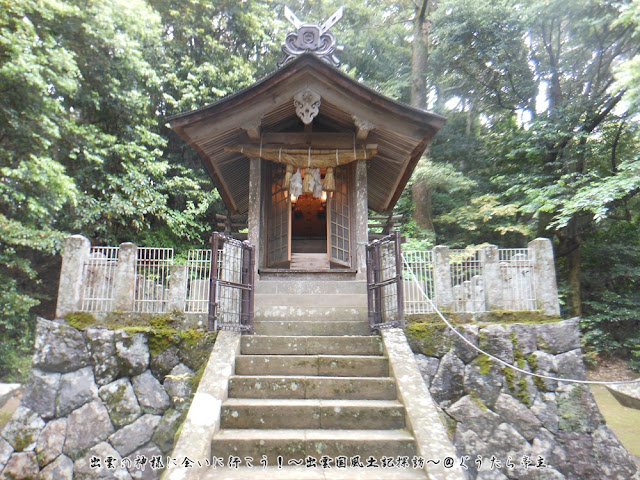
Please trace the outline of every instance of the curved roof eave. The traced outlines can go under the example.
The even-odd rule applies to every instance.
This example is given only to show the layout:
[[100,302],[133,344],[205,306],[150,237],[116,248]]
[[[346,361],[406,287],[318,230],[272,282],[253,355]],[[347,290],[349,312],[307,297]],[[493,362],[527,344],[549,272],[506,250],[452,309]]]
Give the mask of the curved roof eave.
[[[319,87],[335,101],[340,99],[351,106],[352,110],[345,106],[343,113],[333,110],[337,116],[352,115],[373,116],[383,123],[377,129],[379,141],[386,145],[391,157],[381,158],[369,165],[380,170],[371,173],[368,189],[369,204],[372,209],[381,212],[390,211],[398,200],[416,165],[430,141],[446,121],[444,117],[413,107],[387,97],[354,79],[309,52],[296,58],[277,70],[255,83],[204,107],[167,118],[168,123],[199,155],[231,213],[243,211],[248,205],[248,186],[239,186],[239,179],[249,172],[238,172],[240,165],[229,170],[228,159],[221,155],[221,143],[226,142],[251,119],[261,121],[260,115],[277,108],[289,95],[291,87],[297,88],[300,83]],[[290,115],[295,116],[293,107]]]
[[446,122],[445,117],[414,107],[388,97],[350,77],[340,70],[330,65],[311,53],[305,53],[255,83],[210,104],[194,110],[174,115],[167,119],[172,128],[181,127],[239,106],[279,83],[284,79],[296,73],[306,67],[311,67],[337,81],[340,86],[345,87],[362,98],[369,100],[373,100],[375,104],[401,115],[428,123],[439,128]]

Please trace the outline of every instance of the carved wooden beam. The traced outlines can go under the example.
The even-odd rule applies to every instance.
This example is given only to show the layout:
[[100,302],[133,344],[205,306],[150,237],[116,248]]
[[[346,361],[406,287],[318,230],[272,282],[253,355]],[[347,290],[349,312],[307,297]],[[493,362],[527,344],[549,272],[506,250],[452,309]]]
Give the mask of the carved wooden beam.
[[361,119],[354,115],[353,118],[356,129],[356,140],[363,142],[368,136],[370,131],[374,129],[375,125],[372,123]]
[[255,120],[249,121],[242,124],[241,127],[246,132],[248,137],[250,141],[259,141],[261,134],[261,119],[257,119]]

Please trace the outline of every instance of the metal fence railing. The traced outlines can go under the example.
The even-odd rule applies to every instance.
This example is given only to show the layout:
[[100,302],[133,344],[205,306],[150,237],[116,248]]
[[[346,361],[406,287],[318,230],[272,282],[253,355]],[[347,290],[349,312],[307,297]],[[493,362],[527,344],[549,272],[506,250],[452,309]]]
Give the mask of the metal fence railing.
[[[533,259],[529,247],[518,249],[498,249],[499,285],[499,292],[492,292],[494,299],[499,298],[501,310],[523,310],[531,311],[537,308],[536,290],[535,285],[536,278]],[[485,261],[482,254],[482,249],[450,249],[448,269],[450,276],[453,301],[452,310],[461,313],[480,313],[488,310],[486,301],[488,292],[485,292]],[[403,253],[404,272],[403,273],[405,298],[404,302],[406,314],[419,314],[434,313],[433,306],[427,301],[422,292],[437,304],[441,303],[437,293],[433,251],[408,251]]]
[[187,270],[187,279],[185,305],[185,313],[208,313],[208,308],[211,273],[211,249],[193,249],[188,251],[186,268]]
[[380,239],[374,241],[366,246],[367,264],[367,283],[369,319],[371,329],[377,329],[389,327],[404,327],[404,314],[402,261],[399,231],[395,232]]
[[85,261],[83,267],[83,274],[84,284],[82,302],[82,311],[91,312],[108,312],[112,310],[112,306],[114,295],[115,278],[118,259],[119,247],[95,246],[91,248],[89,255]]
[[212,252],[215,252],[214,264],[218,267],[212,271],[209,307],[209,328],[217,330],[232,330],[249,332],[253,331],[255,247],[246,242],[242,242],[215,231],[212,237]]
[[485,299],[482,275],[483,275],[483,266],[480,256],[480,250],[451,249],[449,257],[453,295],[453,310],[456,312],[482,312],[486,310]]
[[[536,275],[531,248],[497,249],[497,256],[486,257],[482,249],[450,249],[444,264],[437,266],[440,277],[436,278],[436,256],[433,250],[401,252],[403,308],[405,314],[433,314],[433,308],[423,295],[442,305],[438,292],[449,292],[452,302],[448,308],[461,313],[478,313],[487,311],[489,298],[491,309],[535,311],[539,302],[536,296]],[[170,285],[174,254],[173,249],[136,247],[137,252],[131,261],[135,261],[136,280],[133,295],[133,311],[145,313],[164,313],[173,307],[190,314],[207,314],[210,310],[210,292],[212,273],[212,249],[193,249],[188,251],[182,279],[187,278],[183,285]],[[125,255],[119,247],[95,246],[90,249],[82,268],[83,281],[81,311],[104,313],[114,310],[119,264],[130,272],[135,267],[125,265]],[[217,258],[218,264],[215,272],[219,287],[215,293],[218,310],[217,319],[221,325],[242,324],[242,302],[247,302],[246,284],[247,256],[242,243],[231,239],[221,243]],[[393,278],[395,265],[393,241],[378,243],[375,262],[378,278],[370,280],[376,285],[376,309],[385,318],[394,316],[383,313],[393,311],[398,302],[396,285],[380,283]],[[169,305],[169,291],[178,286],[178,294],[173,294]],[[487,261],[494,262],[488,270]]]
[[174,253],[172,248],[138,247],[137,251],[136,272],[136,280],[134,300],[134,311],[144,313],[163,313],[167,311],[168,294],[169,284],[169,268],[173,263],[173,257]]
[[[434,313],[433,305],[424,299],[423,291],[429,298],[434,299],[435,295],[433,264],[433,251],[407,251],[402,253],[404,269],[403,276],[404,298],[404,306],[406,314],[415,314]],[[409,269],[414,273],[410,274]]]

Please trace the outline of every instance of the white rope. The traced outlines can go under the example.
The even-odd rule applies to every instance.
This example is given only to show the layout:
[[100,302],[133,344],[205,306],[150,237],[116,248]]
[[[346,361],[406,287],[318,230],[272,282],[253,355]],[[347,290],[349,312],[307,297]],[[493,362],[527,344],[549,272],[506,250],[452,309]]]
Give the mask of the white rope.
[[451,330],[463,341],[477,351],[498,362],[507,367],[526,375],[562,382],[588,384],[599,384],[603,385],[614,384],[622,384],[639,383],[640,379],[621,381],[596,381],[572,379],[562,378],[549,375],[544,375],[526,371],[499,358],[479,348],[462,335],[444,316],[424,291],[413,271],[406,261],[403,255],[402,259],[405,267],[411,274],[420,292],[427,300],[433,309]]
[[282,147],[280,147],[279,152],[279,162],[281,162],[281,159]]
[[336,163],[338,167],[339,165],[339,156],[338,149],[336,149]]
[[308,153],[308,168],[310,168],[311,162],[311,149],[309,146]]

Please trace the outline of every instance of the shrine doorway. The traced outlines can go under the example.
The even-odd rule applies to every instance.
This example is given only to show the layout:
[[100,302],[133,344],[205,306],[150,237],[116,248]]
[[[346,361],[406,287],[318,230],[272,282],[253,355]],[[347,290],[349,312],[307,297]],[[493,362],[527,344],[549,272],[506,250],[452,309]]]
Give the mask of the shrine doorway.
[[318,198],[309,192],[294,197],[282,186],[285,170],[282,165],[267,162],[267,166],[265,192],[269,192],[267,223],[266,267],[290,270],[348,268],[352,267],[352,218],[350,197],[352,193],[350,187],[351,176],[349,167],[338,167],[335,172],[335,191],[322,193]]

